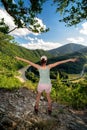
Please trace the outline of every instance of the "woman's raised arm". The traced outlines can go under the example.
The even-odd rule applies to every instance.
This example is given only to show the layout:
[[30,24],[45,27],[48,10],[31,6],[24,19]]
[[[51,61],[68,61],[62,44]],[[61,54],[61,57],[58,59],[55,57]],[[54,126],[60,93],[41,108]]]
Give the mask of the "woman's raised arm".
[[30,61],[16,56],[15,58],[18,60],[25,62],[38,69],[39,69],[40,65],[34,63]]
[[50,69],[57,66],[58,65],[63,64],[69,62],[74,62],[78,60],[77,58],[73,58],[69,59],[56,62],[52,64],[50,64],[48,65]]

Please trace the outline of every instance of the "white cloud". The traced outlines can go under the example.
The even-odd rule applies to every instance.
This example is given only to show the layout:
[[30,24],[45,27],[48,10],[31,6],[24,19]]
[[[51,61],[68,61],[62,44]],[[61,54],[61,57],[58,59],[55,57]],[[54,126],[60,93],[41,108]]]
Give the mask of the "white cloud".
[[[60,46],[62,45],[60,43],[46,42],[41,39],[36,38],[38,37],[33,38],[28,36],[28,35],[33,32],[30,32],[28,29],[24,28],[19,28],[21,29],[17,29],[10,33],[11,35],[19,37],[23,37],[24,35],[24,40],[28,40],[28,43],[26,44],[19,44],[22,45],[24,47],[31,49],[39,49],[48,50],[59,47]],[[10,30],[16,27],[16,25],[15,25],[13,20],[14,20],[6,11],[5,9],[0,9],[0,14],[3,14],[1,15],[0,15],[0,19],[4,18],[6,24],[9,26]],[[46,27],[43,23],[41,19],[35,18],[41,26],[42,27],[45,29],[46,29]],[[38,35],[36,34],[32,33],[35,35]],[[40,29],[39,27],[38,29]]]
[[[0,9],[0,14],[3,14],[1,15],[0,15],[0,19],[4,18],[6,24],[9,26],[10,30],[14,29],[16,26],[17,25],[15,25],[13,20],[14,20],[4,9]],[[24,36],[29,34],[30,33],[28,29],[24,28],[25,29],[19,28],[21,29],[17,29],[11,32],[10,34],[14,36]]]
[[[61,46],[61,44],[60,43],[46,42],[41,39],[35,38],[33,39],[32,37],[31,41],[25,44],[23,43],[20,45],[22,46],[29,49],[37,49],[50,50]],[[29,40],[29,37],[28,38]]]
[[11,29],[17,26],[14,25],[13,19],[4,9],[0,9],[0,12],[1,16],[0,14],[0,19],[4,18],[5,22]]
[[84,42],[84,38],[80,37],[75,38],[71,37],[72,38],[67,38],[68,41],[72,43],[80,43]]
[[82,24],[82,29],[80,31],[81,34],[87,35],[87,22],[86,22]]
[[30,33],[28,29],[24,28],[26,29],[18,28],[20,29],[17,29],[11,32],[10,34],[14,36],[20,36],[18,37],[22,36],[25,36],[29,34]]
[[28,40],[33,41],[35,39],[28,36],[24,38],[26,39],[24,40]]
[[[6,11],[5,9],[0,9],[0,15],[1,13],[0,18],[0,19],[4,18],[6,24],[9,26],[10,30],[14,29],[16,26],[17,25],[15,25],[13,20],[14,20]],[[26,28],[18,28],[20,29],[16,29],[10,33],[10,34],[14,36],[19,36],[17,37],[21,36],[19,37],[29,35],[31,33],[35,35],[39,35],[35,33],[33,33]],[[42,27],[45,29],[46,29],[46,27],[43,23],[42,20],[41,20],[37,18],[35,18],[41,26]],[[37,29],[40,30],[40,27]],[[33,27],[32,26],[32,28],[33,28]],[[40,31],[39,30],[39,32],[40,32]]]

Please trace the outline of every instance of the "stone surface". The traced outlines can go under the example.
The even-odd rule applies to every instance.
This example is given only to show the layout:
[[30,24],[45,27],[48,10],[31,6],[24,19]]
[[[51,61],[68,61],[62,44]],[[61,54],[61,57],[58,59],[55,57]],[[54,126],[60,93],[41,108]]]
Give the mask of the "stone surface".
[[58,104],[55,102],[54,101],[52,107],[53,111],[51,116],[50,117],[47,113],[47,102],[43,96],[40,101],[39,112],[36,116],[33,110],[35,102],[36,94],[30,91],[29,89],[25,88],[19,88],[21,89],[11,91],[3,89],[0,89],[0,130],[87,130],[87,111],[77,111],[73,110],[66,106]]

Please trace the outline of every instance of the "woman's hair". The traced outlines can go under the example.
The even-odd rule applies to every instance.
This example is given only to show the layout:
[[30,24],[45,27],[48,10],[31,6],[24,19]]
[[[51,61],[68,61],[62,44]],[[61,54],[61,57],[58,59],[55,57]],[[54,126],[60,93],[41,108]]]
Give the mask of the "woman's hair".
[[47,60],[46,61],[43,57],[41,60],[41,65],[42,65],[46,64]]

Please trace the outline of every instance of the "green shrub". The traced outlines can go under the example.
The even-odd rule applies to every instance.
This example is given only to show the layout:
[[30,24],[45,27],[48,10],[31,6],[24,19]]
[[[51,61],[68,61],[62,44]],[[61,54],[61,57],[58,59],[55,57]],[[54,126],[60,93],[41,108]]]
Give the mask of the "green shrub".
[[85,108],[87,105],[87,81],[85,80],[86,81],[82,81],[78,83],[71,83],[70,87],[69,85],[68,87],[67,85],[62,83],[61,85],[60,82],[56,81],[54,85],[53,83],[52,94],[52,98],[58,102],[66,104],[73,107],[73,108],[77,109],[81,108]]
[[5,75],[0,75],[0,88],[12,89],[16,89],[20,87],[21,87],[21,83],[17,78],[13,77],[8,77]]

